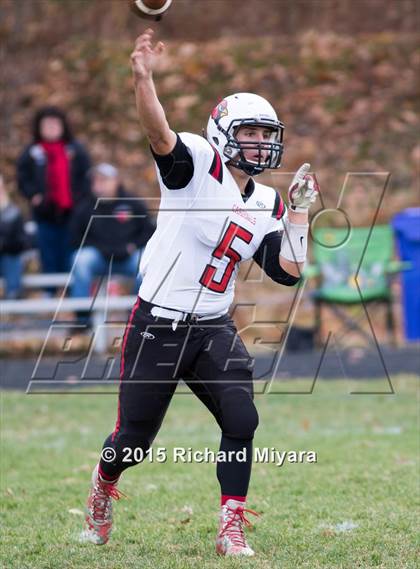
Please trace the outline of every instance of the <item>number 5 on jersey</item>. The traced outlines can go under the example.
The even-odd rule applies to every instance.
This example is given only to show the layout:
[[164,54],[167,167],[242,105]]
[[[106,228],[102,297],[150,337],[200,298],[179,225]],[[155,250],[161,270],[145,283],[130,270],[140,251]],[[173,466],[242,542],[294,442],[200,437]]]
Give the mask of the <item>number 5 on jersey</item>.
[[217,268],[208,263],[200,279],[200,284],[213,291],[219,293],[225,292],[233,272],[236,264],[242,259],[241,255],[232,247],[232,243],[236,237],[248,244],[252,241],[253,234],[241,226],[231,221],[220,242],[214,250],[212,256],[220,260],[225,256],[229,258],[229,261],[222,276],[220,281],[216,281],[214,278]]

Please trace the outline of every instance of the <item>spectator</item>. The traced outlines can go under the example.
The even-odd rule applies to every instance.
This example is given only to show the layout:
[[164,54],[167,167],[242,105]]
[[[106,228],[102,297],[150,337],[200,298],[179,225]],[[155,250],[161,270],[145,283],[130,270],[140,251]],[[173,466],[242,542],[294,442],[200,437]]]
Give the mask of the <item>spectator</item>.
[[[108,274],[111,262],[111,272],[136,278],[134,291],[136,294],[142,281],[139,272],[139,264],[142,252],[154,229],[146,208],[142,200],[129,195],[124,189],[117,169],[110,164],[102,163],[92,169],[92,195],[88,196],[77,208],[72,219],[71,227],[72,243],[75,248],[80,248],[73,254],[72,285],[71,297],[86,297],[90,296],[93,279],[97,276]],[[85,311],[77,313],[78,324],[89,325],[89,317]]]
[[90,167],[90,161],[87,151],[73,136],[65,114],[57,107],[44,107],[36,113],[33,123],[33,140],[24,150],[18,159],[17,168],[18,185],[21,192],[31,203],[34,218],[38,227],[38,245],[40,250],[42,269],[44,273],[67,272],[70,268],[71,248],[70,244],[69,221],[74,207],[87,192],[89,182],[87,174]]
[[0,274],[5,280],[5,296],[9,299],[14,299],[19,297],[21,292],[21,280],[23,269],[23,263],[20,255],[27,245],[27,241],[24,229],[23,219],[19,208],[11,202],[3,181],[3,177],[0,174]]

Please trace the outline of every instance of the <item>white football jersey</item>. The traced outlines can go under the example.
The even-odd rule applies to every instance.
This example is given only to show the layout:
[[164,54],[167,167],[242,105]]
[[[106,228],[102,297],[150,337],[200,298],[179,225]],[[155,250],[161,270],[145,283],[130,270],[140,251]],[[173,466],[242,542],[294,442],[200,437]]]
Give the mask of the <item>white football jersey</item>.
[[157,172],[161,193],[161,201],[155,232],[147,244],[141,260],[140,271],[143,279],[139,292],[141,298],[157,305],[203,316],[227,313],[234,297],[234,286],[240,263],[253,257],[266,234],[283,229],[283,220],[287,210],[284,202],[273,188],[257,183],[251,196],[244,202],[237,184],[215,148],[203,137],[189,133],[180,133],[180,137],[192,156],[194,167],[193,177],[186,187],[181,189],[168,189],[163,182],[158,167]]

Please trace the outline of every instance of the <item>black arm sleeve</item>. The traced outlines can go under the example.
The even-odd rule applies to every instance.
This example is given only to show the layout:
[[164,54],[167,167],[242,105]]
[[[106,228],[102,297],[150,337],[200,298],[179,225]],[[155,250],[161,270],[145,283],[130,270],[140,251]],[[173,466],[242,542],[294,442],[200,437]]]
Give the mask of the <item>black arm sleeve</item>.
[[167,155],[159,155],[155,153],[151,147],[150,148],[154,158],[157,164],[163,181],[166,187],[173,190],[185,188],[193,177],[194,167],[192,158],[186,146],[177,133],[177,141],[175,146],[171,153]]
[[280,284],[287,286],[292,286],[299,282],[300,278],[291,275],[282,268],[279,263],[279,259],[282,237],[282,232],[275,231],[266,235],[253,257],[253,258],[271,279]]

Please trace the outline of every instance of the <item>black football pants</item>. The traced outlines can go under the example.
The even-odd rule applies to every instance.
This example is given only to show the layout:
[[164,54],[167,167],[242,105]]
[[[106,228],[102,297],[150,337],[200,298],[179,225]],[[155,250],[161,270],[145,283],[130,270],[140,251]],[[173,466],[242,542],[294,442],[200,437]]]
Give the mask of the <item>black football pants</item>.
[[223,495],[246,496],[250,478],[252,462],[252,440],[258,424],[258,415],[253,400],[252,361],[230,317],[226,315],[210,320],[188,323],[180,321],[173,331],[172,320],[151,316],[150,311],[151,305],[139,298],[131,313],[124,336],[121,359],[121,372],[117,422],[114,432],[105,440],[104,449],[110,446],[116,456],[110,463],[101,458],[100,466],[105,475],[116,477],[125,469],[137,463],[133,453],[130,462],[122,462],[127,455],[126,448],[141,448],[144,454],[150,447],[159,430],[178,382],[181,378],[214,416],[221,430],[221,440],[220,449],[226,452],[246,449],[246,462],[235,460],[217,463],[217,475]]

